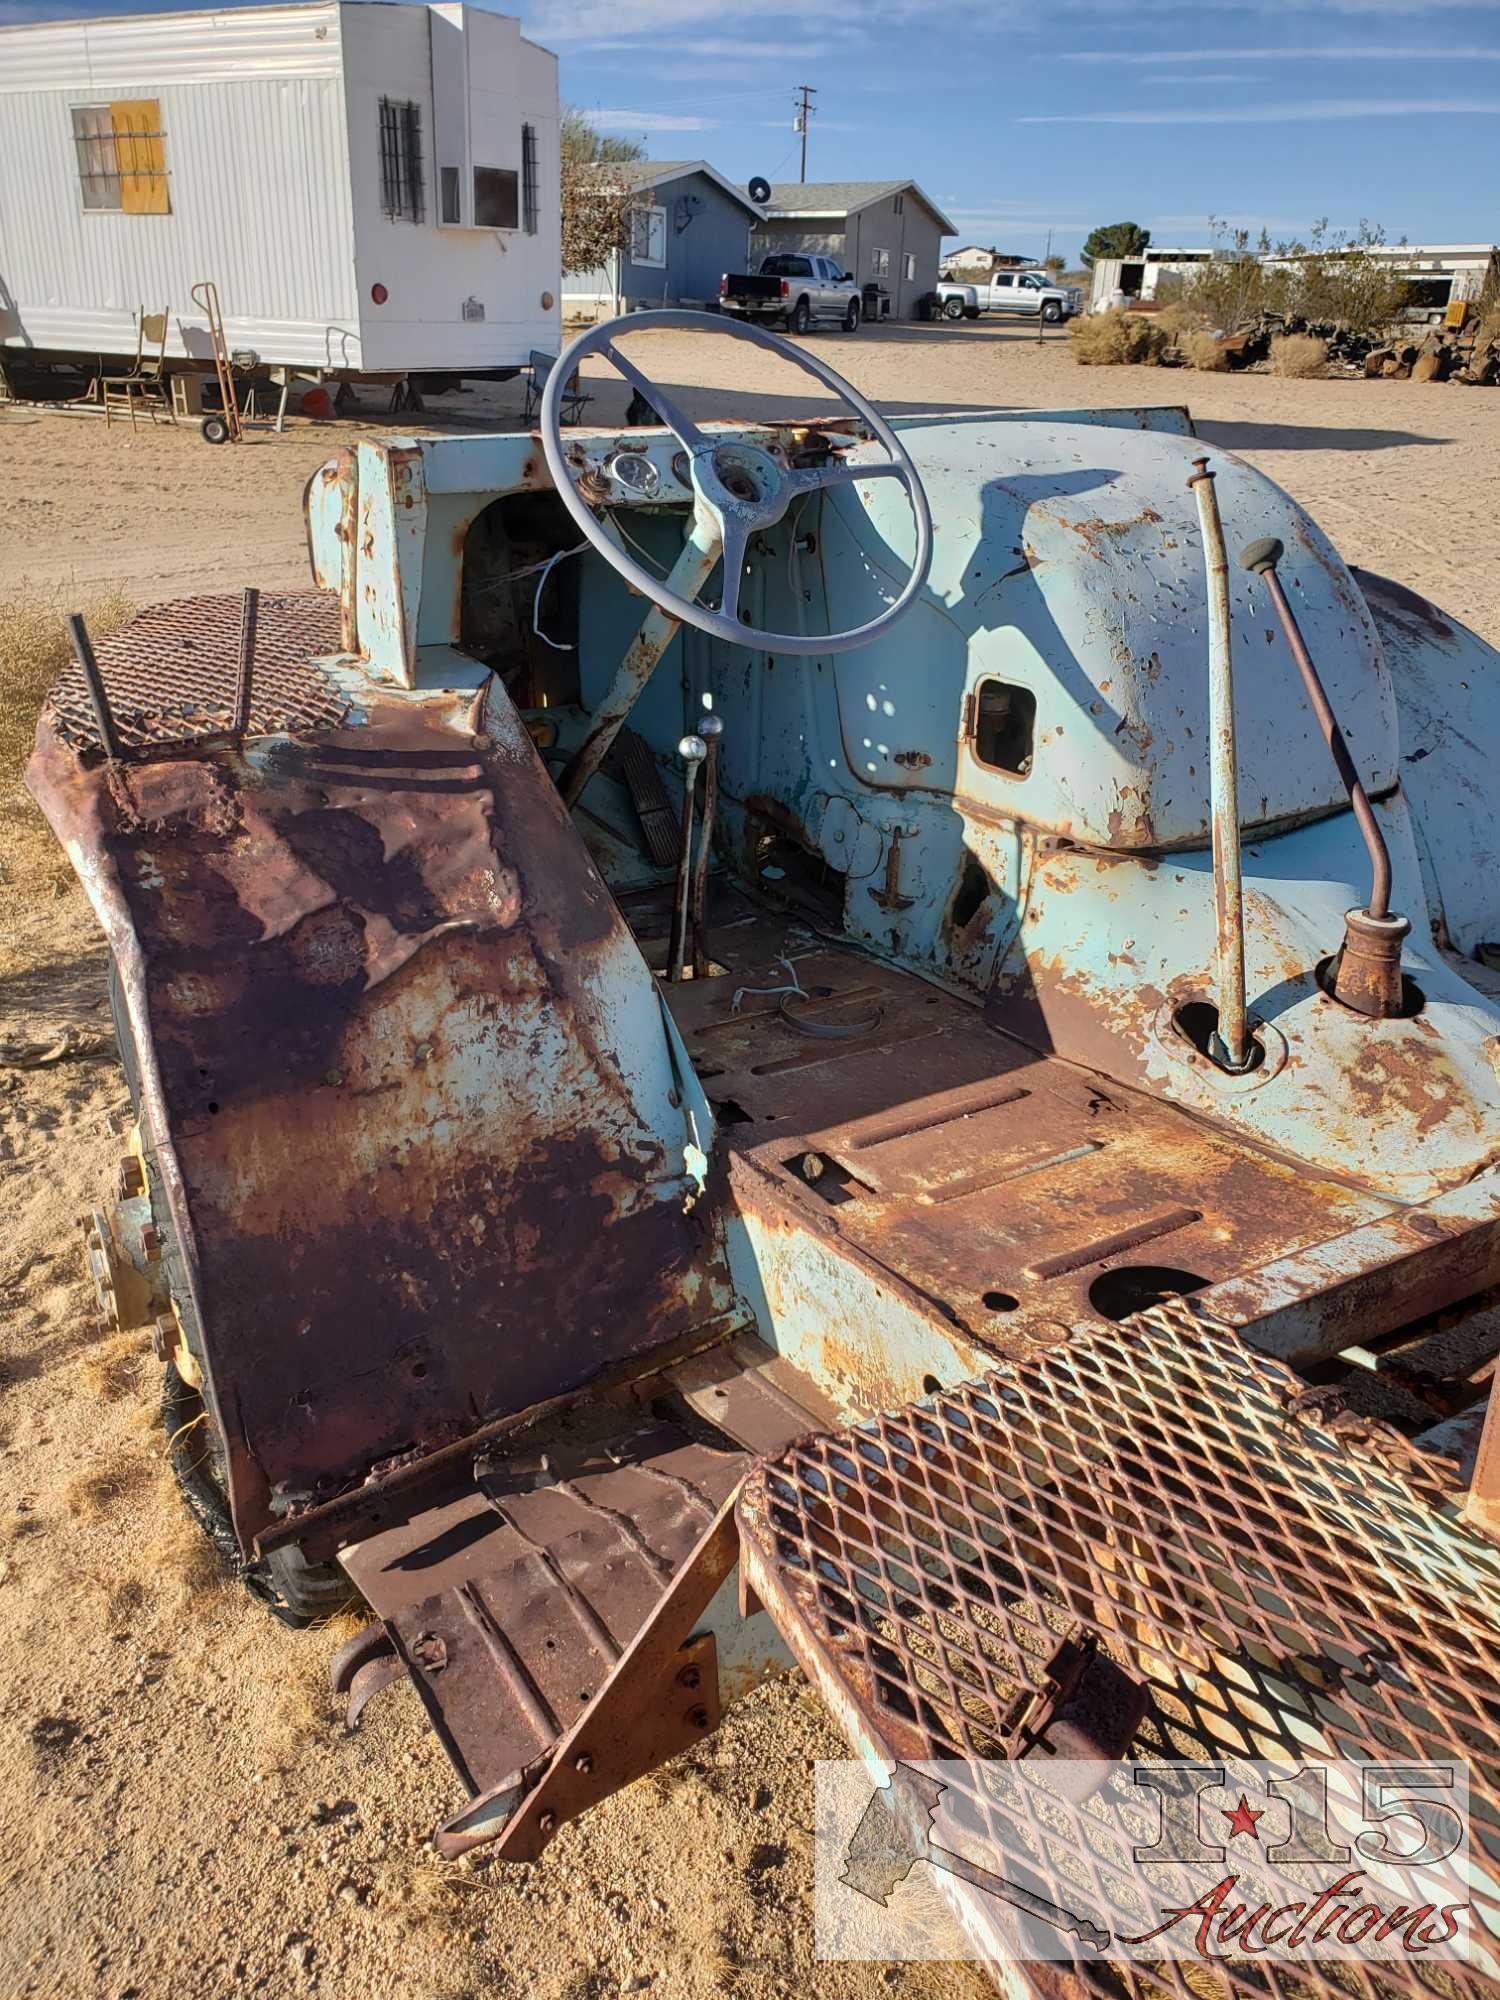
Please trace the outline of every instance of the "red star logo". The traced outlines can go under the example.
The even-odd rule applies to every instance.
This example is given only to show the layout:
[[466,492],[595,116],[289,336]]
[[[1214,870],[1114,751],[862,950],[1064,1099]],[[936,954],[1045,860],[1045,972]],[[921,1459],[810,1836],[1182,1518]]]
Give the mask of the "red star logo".
[[1229,1823],[1231,1839],[1241,1834],[1248,1834],[1258,1842],[1259,1838],[1255,1823],[1263,1816],[1265,1812],[1250,1810],[1246,1795],[1242,1792],[1238,1805],[1232,1811],[1221,1809]]

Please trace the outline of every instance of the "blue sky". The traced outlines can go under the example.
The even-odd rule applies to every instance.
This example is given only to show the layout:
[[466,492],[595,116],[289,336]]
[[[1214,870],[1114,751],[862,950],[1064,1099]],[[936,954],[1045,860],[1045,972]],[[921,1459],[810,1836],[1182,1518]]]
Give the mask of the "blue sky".
[[705,156],[732,178],[797,176],[791,86],[805,81],[819,90],[809,145],[808,178],[916,178],[954,220],[962,238],[1041,255],[1048,234],[1071,263],[1092,225],[1130,217],[1164,244],[1206,242],[1210,215],[1278,237],[1303,234],[1320,215],[1350,229],[1368,217],[1395,241],[1492,241],[1500,237],[1500,5],[1448,0],[1191,0],[804,0],[793,10],[734,7],[733,0],[533,0],[526,29],[561,53],[564,94],[613,129],[644,137],[658,157]]
[[[1134,218],[1161,244],[1206,242],[1210,215],[1278,238],[1306,232],[1318,216],[1350,229],[1364,217],[1413,242],[1495,241],[1500,235],[1500,0],[1031,0],[754,0],[520,0],[526,31],[560,53],[562,93],[610,130],[644,138],[654,157],[705,157],[733,179],[796,177],[792,87],[806,81],[819,91],[809,144],[809,178],[915,178],[955,221],[961,238],[1040,255],[1048,237],[1070,262],[1095,223]],[[0,21],[139,10],[140,0],[0,0]]]

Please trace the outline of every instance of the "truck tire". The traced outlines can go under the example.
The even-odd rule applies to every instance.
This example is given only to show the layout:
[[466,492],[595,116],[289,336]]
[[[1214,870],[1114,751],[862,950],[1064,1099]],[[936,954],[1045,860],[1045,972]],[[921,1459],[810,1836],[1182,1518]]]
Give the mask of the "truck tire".
[[964,317],[967,309],[961,298],[954,297],[945,301],[942,309],[944,318],[955,322]]
[[797,301],[788,318],[788,329],[792,333],[803,337],[809,332],[811,325],[811,310],[808,300],[804,297]]
[[861,305],[859,299],[855,298],[850,300],[842,322],[843,330],[847,333],[853,333],[858,330],[861,320]]
[[964,310],[964,317],[975,322],[981,318],[981,308],[977,306],[966,306]]
[[1062,318],[1062,306],[1056,301],[1047,301],[1043,303],[1041,316],[1044,322],[1051,324],[1059,323]]

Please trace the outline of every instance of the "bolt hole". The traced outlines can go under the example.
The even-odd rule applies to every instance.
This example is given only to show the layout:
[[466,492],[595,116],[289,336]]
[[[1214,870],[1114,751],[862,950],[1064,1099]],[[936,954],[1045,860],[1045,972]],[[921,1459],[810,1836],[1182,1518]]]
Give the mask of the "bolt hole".
[[922,1386],[924,1394],[932,1395],[941,1393],[943,1388],[941,1381],[934,1374],[928,1373],[922,1377]]
[[1208,1278],[1176,1268],[1150,1265],[1124,1265],[1103,1271],[1091,1284],[1088,1295],[1091,1306],[1101,1317],[1117,1322],[1172,1298],[1186,1296],[1211,1284]]
[[984,1293],[982,1302],[990,1312],[1005,1313],[1016,1311],[1020,1303],[1019,1299],[1014,1295],[1002,1290],[991,1290]]
[[420,1380],[425,1377],[428,1371],[428,1364],[424,1361],[415,1361],[410,1368],[410,1375],[412,1379]]
[[218,1115],[220,1108],[218,1101],[210,1101],[206,1107],[210,1115]]

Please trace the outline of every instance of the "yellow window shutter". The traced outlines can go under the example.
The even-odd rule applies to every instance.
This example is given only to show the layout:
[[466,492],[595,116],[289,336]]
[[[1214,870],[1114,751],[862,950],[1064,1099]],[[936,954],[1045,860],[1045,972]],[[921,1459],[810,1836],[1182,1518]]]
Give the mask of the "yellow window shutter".
[[124,100],[112,102],[110,110],[121,189],[121,208],[126,213],[163,214],[170,213],[164,144],[158,100]]

